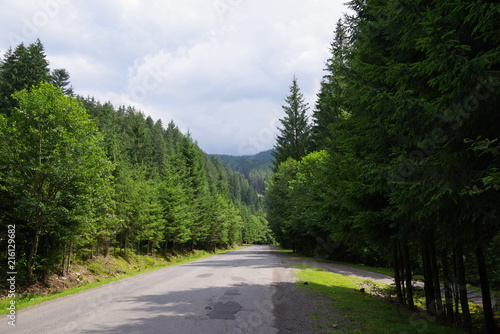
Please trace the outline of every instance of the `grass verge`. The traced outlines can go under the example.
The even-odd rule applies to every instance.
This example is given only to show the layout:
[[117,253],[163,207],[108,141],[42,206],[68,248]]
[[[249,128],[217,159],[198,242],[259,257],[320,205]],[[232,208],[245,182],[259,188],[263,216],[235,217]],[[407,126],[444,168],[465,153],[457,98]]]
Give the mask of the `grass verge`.
[[275,246],[280,252],[289,256],[298,257],[296,258],[312,259],[319,262],[345,265],[356,268],[374,272],[382,274],[389,276],[393,276],[394,272],[392,268],[374,267],[368,266],[361,264],[356,264],[338,261],[333,261],[325,259],[321,259],[304,256],[293,252],[292,250],[288,249],[281,248],[280,246]]
[[[199,251],[195,251],[187,255],[180,255],[175,257],[171,257],[169,261],[161,259],[155,259],[148,256],[141,256],[137,255],[130,257],[127,261],[122,258],[113,258],[113,261],[107,261],[104,264],[101,258],[94,261],[82,264],[87,270],[93,274],[94,281],[90,282],[83,281],[77,286],[49,293],[43,293],[35,291],[19,293],[16,296],[16,310],[18,310],[39,304],[46,301],[80,292],[129,277],[148,272],[167,267],[194,261],[215,255],[229,252],[247,247],[241,246],[227,250],[219,250],[215,252]],[[7,314],[11,299],[7,297],[0,298],[0,315]],[[111,272],[119,273],[113,277]],[[107,266],[112,262],[112,268]]]
[[412,312],[375,296],[384,290],[391,289],[388,285],[341,275],[325,271],[319,268],[300,265],[295,265],[301,269],[297,274],[299,279],[297,283],[300,287],[318,292],[330,299],[334,307],[345,319],[340,323],[332,324],[332,331],[324,333],[370,334],[403,333],[444,334],[453,334],[466,333],[454,328],[450,328],[421,312]]

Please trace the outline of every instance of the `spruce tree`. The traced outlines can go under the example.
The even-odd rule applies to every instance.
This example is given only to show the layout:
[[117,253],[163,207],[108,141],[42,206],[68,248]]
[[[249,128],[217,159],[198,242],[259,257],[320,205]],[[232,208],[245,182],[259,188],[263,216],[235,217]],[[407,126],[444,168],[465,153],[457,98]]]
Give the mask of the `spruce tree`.
[[67,70],[63,68],[59,69],[56,69],[51,72],[51,82],[55,87],[60,88],[62,89],[64,94],[68,96],[73,96],[73,88],[70,84],[70,76]]
[[0,112],[9,114],[12,109],[17,106],[16,102],[12,97],[13,93],[26,89],[30,90],[32,86],[36,86],[43,82],[50,82],[49,65],[44,52],[44,45],[38,40],[27,47],[23,44],[18,45],[15,50],[9,49],[5,55],[0,73]]
[[312,150],[319,150],[327,148],[332,140],[332,136],[331,125],[339,122],[345,109],[345,103],[343,103],[345,86],[345,81],[346,61],[348,50],[348,37],[346,29],[341,19],[339,20],[336,27],[335,36],[330,48],[331,56],[326,63],[325,74],[321,83],[320,91],[317,95],[318,98],[312,116],[313,120],[312,133]]
[[274,159],[274,170],[276,170],[280,163],[285,162],[288,158],[292,158],[298,161],[309,152],[311,133],[311,127],[308,121],[308,117],[306,114],[309,108],[308,103],[306,103],[297,83],[297,79],[294,75],[290,91],[290,95],[285,98],[286,104],[282,106],[286,116],[280,120],[283,126],[280,130],[280,133],[277,137],[277,142],[273,153]]

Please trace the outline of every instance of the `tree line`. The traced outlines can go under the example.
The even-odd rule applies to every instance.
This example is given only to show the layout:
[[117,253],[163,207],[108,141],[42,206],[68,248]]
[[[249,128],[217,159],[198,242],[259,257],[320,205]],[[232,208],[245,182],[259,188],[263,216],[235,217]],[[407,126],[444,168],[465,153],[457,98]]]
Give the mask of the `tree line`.
[[[115,107],[110,103],[102,103],[91,97],[75,96],[69,80],[69,74],[65,69],[50,70],[42,42],[38,41],[28,46],[22,44],[6,52],[0,66],[0,222],[2,229],[0,240],[3,245],[6,241],[7,226],[15,226],[15,256],[18,283],[23,284],[44,279],[49,273],[66,273],[73,258],[85,259],[98,255],[108,255],[111,250],[126,257],[132,253],[169,256],[173,252],[197,249],[212,250],[241,243],[268,243],[273,241],[263,214],[263,202],[242,174],[225,168],[217,155],[210,158],[198,146],[189,133],[184,135],[172,121],[166,126],[132,107]],[[2,268],[7,264],[6,255],[2,252]]]
[[334,259],[353,260],[375,265],[391,265],[394,271],[398,302],[415,309],[415,290],[412,283],[416,275],[423,275],[426,312],[471,331],[472,323],[466,284],[481,286],[485,330],[489,333],[497,333],[490,290],[500,288],[498,251],[500,247],[499,224],[500,157],[499,153],[500,95],[500,29],[496,18],[499,8],[495,1],[405,1],[352,0],[349,4],[353,14],[345,15],[337,24],[319,93],[309,122],[307,105],[294,78],[283,108],[285,112],[276,146],[274,173],[267,187],[268,219],[277,241],[301,253],[321,255]]
[[255,155],[234,156],[228,155],[221,155],[219,156],[225,166],[244,175],[252,187],[260,194],[264,194],[265,190],[265,182],[269,179],[272,174],[272,160],[273,162],[272,149],[267,151],[261,152]]

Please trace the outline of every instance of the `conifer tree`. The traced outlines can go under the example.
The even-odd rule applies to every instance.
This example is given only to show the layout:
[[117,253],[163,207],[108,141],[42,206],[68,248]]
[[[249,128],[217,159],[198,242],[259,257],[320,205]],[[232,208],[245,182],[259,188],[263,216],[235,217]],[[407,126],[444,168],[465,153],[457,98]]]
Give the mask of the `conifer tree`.
[[31,89],[32,86],[36,86],[42,82],[50,82],[50,72],[44,51],[44,45],[38,40],[27,47],[23,44],[18,45],[15,50],[9,49],[5,55],[0,73],[0,112],[9,114],[12,109],[17,106],[15,101],[11,96],[16,92],[25,89]]
[[311,127],[308,121],[308,117],[306,114],[309,108],[297,83],[297,79],[294,75],[290,91],[291,94],[285,98],[286,104],[282,106],[286,116],[280,120],[283,127],[279,129],[280,133],[277,138],[277,141],[273,155],[275,159],[274,164],[275,171],[281,162],[285,162],[288,158],[292,158],[298,161],[308,153],[310,145]]
[[70,84],[70,76],[67,70],[63,68],[59,69],[56,69],[51,72],[51,82],[55,87],[60,88],[62,89],[64,94],[68,96],[72,96],[73,94],[73,88]]
[[348,50],[348,39],[347,32],[342,20],[339,20],[336,27],[335,36],[330,48],[331,56],[326,63],[325,74],[321,83],[320,91],[317,95],[318,98],[312,116],[313,120],[312,133],[312,148],[315,150],[325,149],[332,140],[331,125],[340,121],[342,113],[346,110],[343,101],[343,93],[345,89],[345,67]]

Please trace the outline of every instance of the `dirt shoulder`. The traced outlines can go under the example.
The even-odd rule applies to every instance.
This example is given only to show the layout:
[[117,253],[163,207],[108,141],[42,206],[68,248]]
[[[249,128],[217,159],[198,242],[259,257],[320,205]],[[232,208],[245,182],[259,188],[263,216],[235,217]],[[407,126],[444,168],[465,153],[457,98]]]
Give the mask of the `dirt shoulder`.
[[334,308],[330,299],[322,295],[322,294],[299,288],[296,283],[297,279],[294,273],[300,270],[293,266],[292,263],[297,263],[296,258],[285,255],[276,250],[282,264],[284,270],[276,271],[274,280],[276,283],[276,291],[273,298],[275,321],[275,326],[279,331],[279,333],[297,333],[306,334],[325,333],[333,330],[335,325],[346,321]]
[[[308,266],[320,268],[327,271],[347,276],[359,278],[387,284],[394,284],[394,279],[393,277],[367,270],[361,269],[339,264],[322,262],[311,259],[289,256],[280,252],[280,254],[283,263],[290,267],[292,263],[302,264]],[[470,302],[480,305],[482,305],[482,297],[481,292],[470,290],[468,292],[468,298]],[[423,283],[418,281],[414,281],[413,284],[423,288]],[[494,304],[499,303],[495,299]]]

